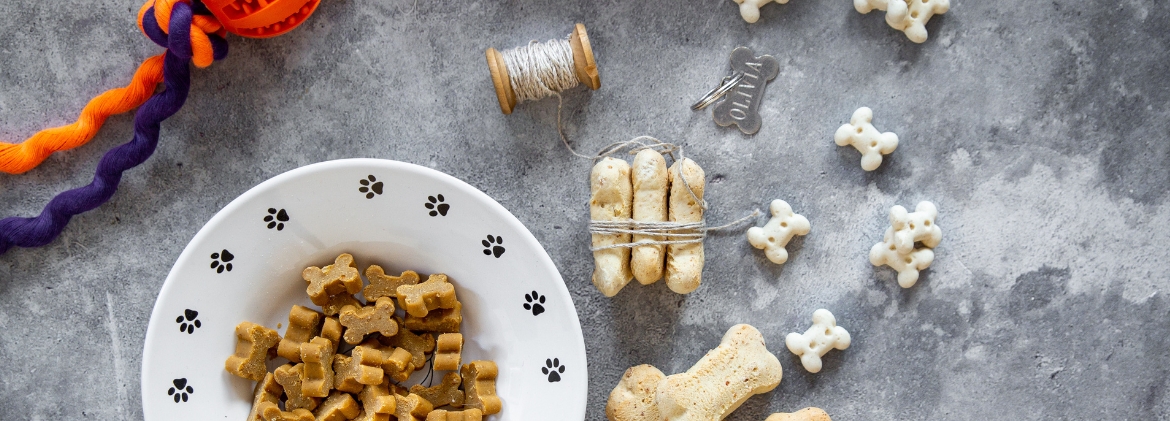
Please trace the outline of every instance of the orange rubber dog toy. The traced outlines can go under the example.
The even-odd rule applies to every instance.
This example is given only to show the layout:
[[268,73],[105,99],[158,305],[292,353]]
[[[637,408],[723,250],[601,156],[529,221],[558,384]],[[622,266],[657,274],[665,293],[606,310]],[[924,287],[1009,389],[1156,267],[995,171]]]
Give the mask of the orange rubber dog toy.
[[265,38],[274,37],[285,33],[293,29],[302,23],[313,13],[320,3],[320,0],[203,0],[203,3],[219,21],[227,31],[246,37],[257,38]]

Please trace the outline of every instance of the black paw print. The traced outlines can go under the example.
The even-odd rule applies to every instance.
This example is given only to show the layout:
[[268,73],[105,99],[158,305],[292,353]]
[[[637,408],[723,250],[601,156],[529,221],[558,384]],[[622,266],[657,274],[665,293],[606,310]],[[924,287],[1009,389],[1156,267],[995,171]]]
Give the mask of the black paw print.
[[221,273],[225,271],[232,271],[233,266],[230,262],[233,260],[235,256],[231,254],[228,250],[224,249],[220,252],[211,254],[210,256],[213,261],[211,262],[210,267],[216,270],[217,273]]
[[525,301],[527,302],[522,305],[527,310],[531,310],[534,316],[536,316],[544,312],[546,308],[541,304],[545,303],[546,297],[537,293],[535,290],[530,294],[525,294]]
[[190,309],[186,309],[183,315],[178,316],[175,322],[180,324],[180,332],[185,332],[189,334],[193,333],[195,329],[201,327],[201,322],[197,320],[198,312]]
[[482,251],[486,255],[491,256],[494,255],[497,259],[505,252],[505,248],[502,245],[502,237],[499,236],[487,235],[486,239],[481,241],[482,245],[486,248]]
[[370,199],[377,195],[381,195],[383,192],[383,183],[376,180],[375,175],[368,175],[368,177],[359,181],[362,187],[359,187],[359,192],[365,193],[366,198]]
[[173,382],[174,387],[171,387],[168,391],[168,395],[174,397],[174,402],[187,402],[189,398],[189,394],[194,394],[193,388],[187,384],[187,378],[181,378],[179,379],[174,379]]
[[267,222],[267,228],[270,229],[276,228],[278,231],[283,230],[285,223],[290,219],[285,209],[278,210],[274,208],[269,208],[267,217],[266,215],[263,221]]
[[550,360],[546,358],[546,363],[545,367],[542,367],[542,372],[548,376],[548,382],[559,382],[561,379],[560,373],[564,373],[566,367],[559,364],[559,359],[555,358]]
[[428,202],[423,205],[428,209],[431,209],[428,214],[433,217],[441,215],[445,217],[451,205],[445,203],[445,198],[441,193],[436,196],[428,196]]

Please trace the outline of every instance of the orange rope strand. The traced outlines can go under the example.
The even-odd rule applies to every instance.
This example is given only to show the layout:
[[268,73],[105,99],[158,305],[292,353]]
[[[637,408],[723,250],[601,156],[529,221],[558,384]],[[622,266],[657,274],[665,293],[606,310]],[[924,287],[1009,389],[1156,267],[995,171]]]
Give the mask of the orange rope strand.
[[53,152],[70,149],[83,145],[93,138],[109,116],[126,112],[139,106],[152,96],[156,87],[163,80],[163,55],[158,55],[147,59],[140,65],[130,84],[125,87],[108,90],[94,98],[84,107],[77,121],[69,125],[42,130],[18,145],[0,142],[0,172],[15,174],[23,173],[37,166]]

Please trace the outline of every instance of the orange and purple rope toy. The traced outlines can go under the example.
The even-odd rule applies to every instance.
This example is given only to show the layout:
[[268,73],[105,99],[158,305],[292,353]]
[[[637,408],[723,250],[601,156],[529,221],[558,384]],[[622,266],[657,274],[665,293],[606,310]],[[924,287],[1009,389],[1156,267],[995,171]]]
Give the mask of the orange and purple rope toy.
[[[99,162],[93,181],[88,185],[61,193],[49,202],[40,215],[31,218],[11,217],[0,220],[0,254],[14,246],[29,247],[43,246],[56,238],[74,215],[96,208],[112,197],[125,171],[144,162],[157,147],[161,122],[177,112],[185,103],[190,87],[189,61],[202,69],[227,56],[228,46],[224,37],[228,31],[244,36],[262,38],[280,35],[298,26],[317,8],[319,0],[148,0],[138,12],[138,26],[147,37],[166,49],[166,53],[145,60],[127,87],[110,90],[92,99],[83,110],[78,120],[70,125],[43,130],[20,144],[0,143],[0,171],[14,174],[26,172],[39,164],[53,152],[78,147],[91,140],[108,117],[138,107],[134,122],[133,140],[109,150]],[[160,81],[165,88],[155,94],[155,88]]]

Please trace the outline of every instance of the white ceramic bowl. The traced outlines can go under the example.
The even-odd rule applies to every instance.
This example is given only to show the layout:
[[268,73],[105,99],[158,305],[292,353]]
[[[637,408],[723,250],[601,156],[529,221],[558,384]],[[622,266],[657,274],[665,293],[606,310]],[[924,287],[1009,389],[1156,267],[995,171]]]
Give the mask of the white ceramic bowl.
[[504,409],[491,420],[584,420],[588,379],[583,335],[571,298],[554,264],[530,232],[507,210],[476,188],[445,174],[415,165],[386,160],[348,159],[306,166],[275,177],[247,191],[214,216],[189,243],[168,275],[153,310],[144,345],[141,385],[144,416],[147,421],[206,420],[244,420],[250,409],[254,383],[226,373],[224,363],[235,347],[234,325],[246,320],[283,332],[291,305],[310,305],[300,273],[306,265],[328,265],[341,251],[354,254],[359,271],[377,263],[393,274],[408,269],[424,274],[447,273],[463,305],[464,362],[482,359],[494,360],[500,368],[497,389]]

